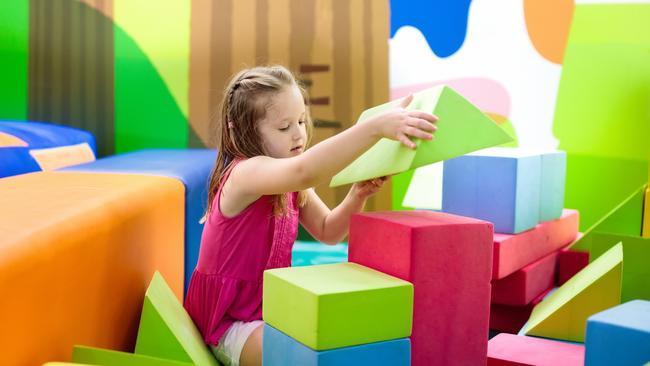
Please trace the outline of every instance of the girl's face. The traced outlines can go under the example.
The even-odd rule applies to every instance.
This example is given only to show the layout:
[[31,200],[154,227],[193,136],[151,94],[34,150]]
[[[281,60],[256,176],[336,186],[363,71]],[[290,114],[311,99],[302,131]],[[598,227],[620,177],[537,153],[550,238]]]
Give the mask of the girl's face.
[[271,96],[266,111],[265,118],[259,121],[259,131],[265,151],[267,155],[275,158],[287,158],[299,155],[303,152],[307,141],[306,124],[306,113],[303,97],[296,85],[292,85],[282,89],[281,91]]

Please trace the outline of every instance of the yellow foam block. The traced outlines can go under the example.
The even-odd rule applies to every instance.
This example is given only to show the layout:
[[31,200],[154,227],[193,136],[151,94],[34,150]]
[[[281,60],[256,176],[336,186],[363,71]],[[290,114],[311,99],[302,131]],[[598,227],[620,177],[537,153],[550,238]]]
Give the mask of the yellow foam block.
[[645,199],[643,202],[643,238],[650,238],[650,186],[649,184],[645,191]]
[[73,345],[79,344],[124,351],[131,351],[135,343],[142,303],[147,286],[155,270],[159,270],[167,279],[175,295],[182,299],[183,282],[184,188],[180,181],[165,177],[117,174],[63,172],[40,172],[0,179],[0,328],[0,343],[4,351],[0,355],[0,365],[36,365],[52,360],[69,360]]

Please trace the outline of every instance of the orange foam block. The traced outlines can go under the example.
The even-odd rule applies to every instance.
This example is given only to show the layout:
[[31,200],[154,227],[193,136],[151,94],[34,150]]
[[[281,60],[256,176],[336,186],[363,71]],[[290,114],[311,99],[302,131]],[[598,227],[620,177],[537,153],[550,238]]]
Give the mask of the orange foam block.
[[492,281],[492,294],[491,299],[492,303],[497,304],[515,306],[521,306],[529,304],[535,297],[554,285],[555,281],[556,269],[559,252],[555,251],[530,264],[502,279]]
[[411,338],[412,346],[412,366],[437,365],[480,365],[486,362],[489,307],[493,226],[489,222],[443,213],[427,211],[405,211],[401,212],[379,212],[354,215],[351,220],[349,243],[349,260],[413,283],[414,289],[413,329]]
[[569,248],[560,249],[558,260],[558,270],[557,285],[560,286],[565,283],[589,264],[590,253],[587,251],[570,250]]
[[181,300],[183,285],[184,185],[173,178],[138,175],[48,172],[39,172],[0,179],[0,294],[0,342],[4,350],[0,355],[0,365],[39,365],[50,360],[68,361],[74,344],[87,344],[91,346],[131,352],[135,343],[145,290],[155,269],[166,275],[176,296]]
[[532,365],[539,366],[580,366],[584,365],[584,356],[585,352],[584,345],[554,341],[546,339],[501,333],[489,340],[488,348],[488,366],[528,366]]
[[551,291],[552,287],[545,290],[531,301],[529,304],[522,306],[511,306],[507,305],[491,304],[490,309],[490,316],[489,329],[517,334],[528,320],[535,306],[541,302],[547,294]]
[[532,229],[518,234],[506,234],[494,233],[492,279],[501,279],[555,251],[573,242],[578,234],[579,214],[576,210],[565,209],[561,218],[541,223]]

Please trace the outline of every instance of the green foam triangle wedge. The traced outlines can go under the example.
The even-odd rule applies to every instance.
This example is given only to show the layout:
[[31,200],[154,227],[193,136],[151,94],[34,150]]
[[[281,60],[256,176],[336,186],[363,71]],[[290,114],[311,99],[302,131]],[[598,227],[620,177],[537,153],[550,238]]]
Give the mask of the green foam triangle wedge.
[[217,361],[203,341],[200,333],[187,313],[159,272],[156,271],[146,292],[135,349],[135,353],[200,365],[219,365]]
[[614,246],[590,264],[541,302],[534,308],[529,320],[522,330],[524,334],[578,342],[584,342],[585,329],[587,318],[596,313],[620,304],[623,260],[623,249],[620,243]]
[[91,365],[108,366],[190,366],[194,364],[182,362],[164,359],[150,356],[95,348],[83,346],[75,346],[73,350],[72,359],[73,362],[82,363]]
[[[512,137],[481,111],[448,86],[440,85],[415,94],[413,100],[407,109],[426,111],[439,117],[434,139],[430,141],[416,140],[417,150],[411,150],[399,142],[384,138],[379,141],[363,154],[340,172],[330,182],[331,187],[362,181],[378,177],[395,174],[469,153],[478,150],[512,141]],[[400,99],[368,109],[360,115],[358,124],[399,104]]]
[[644,196],[646,187],[644,182],[644,185],[638,188],[619,204],[595,223],[583,233],[583,236],[571,245],[570,249],[575,250],[587,251],[591,252],[592,242],[592,236],[596,233],[605,233],[629,235],[636,236],[641,234],[642,228]]

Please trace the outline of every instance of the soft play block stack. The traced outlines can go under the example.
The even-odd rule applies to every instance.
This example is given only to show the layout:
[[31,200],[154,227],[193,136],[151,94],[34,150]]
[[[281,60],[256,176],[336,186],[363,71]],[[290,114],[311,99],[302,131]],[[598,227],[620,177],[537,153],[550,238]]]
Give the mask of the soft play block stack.
[[588,318],[586,336],[586,350],[585,365],[590,366],[620,365],[624,366],[643,365],[650,360],[650,301],[634,300],[603,311]]
[[135,353],[144,355],[200,365],[219,365],[204,342],[200,333],[174,293],[160,273],[156,272],[153,277],[145,295],[135,349]]
[[125,173],[165,176],[177,179],[182,182],[185,188],[185,259],[184,263],[185,273],[184,288],[186,292],[193,271],[197,262],[203,225],[198,223],[205,212],[207,197],[207,182],[212,168],[216,159],[216,151],[203,149],[153,149],[138,151],[104,158],[93,162],[63,169],[65,171]]
[[379,212],[354,215],[351,220],[349,243],[349,260],[408,281],[413,283],[415,292],[412,343],[412,365],[477,365],[486,363],[487,338],[488,328],[493,225],[488,222],[444,213],[425,211],[406,211],[402,212]]
[[157,269],[166,276],[176,297],[181,299],[183,286],[183,186],[176,180],[163,177],[111,174],[38,172],[0,179],[0,286],[3,296],[0,302],[0,342],[3,348],[0,363],[8,365],[35,365],[51,360],[67,360],[74,344],[84,344],[123,351],[133,349],[143,294],[153,272]]
[[541,158],[539,154],[511,148],[489,148],[448,160],[444,161],[442,211],[484,220],[494,223],[494,232],[513,234],[533,228],[540,222],[540,206]]
[[585,358],[585,349],[583,345],[574,344],[532,337],[520,336],[502,333],[491,339],[488,344],[488,366],[527,366],[531,365],[540,366],[554,366],[558,365],[569,366],[582,366]]
[[536,297],[529,303],[523,306],[515,306],[503,305],[492,303],[490,307],[490,329],[497,331],[517,334],[528,320],[535,306],[541,302],[551,291],[553,289],[549,288]]
[[491,302],[497,304],[515,306],[523,306],[528,304],[536,297],[549,288],[554,287],[558,253],[557,251],[549,254],[502,279],[492,281]]
[[590,256],[590,253],[587,251],[573,250],[569,248],[564,248],[559,251],[558,264],[558,270],[557,285],[560,286],[562,285],[588,265]]
[[0,121],[0,178],[20,174],[44,170],[51,170],[95,160],[96,150],[94,137],[88,132],[74,128],[46,123],[34,122]]
[[623,249],[621,244],[617,244],[591,263],[562,286],[552,293],[535,307],[527,324],[522,330],[523,334],[577,342],[583,342],[587,318],[596,313],[616,305],[620,303],[622,270],[623,264]]
[[266,323],[264,330],[263,345],[263,364],[267,366],[280,365],[323,366],[390,365],[410,365],[410,342],[408,338],[404,338],[322,351],[316,351],[304,345]]
[[565,187],[566,175],[566,152],[562,151],[545,151],[540,153],[541,161],[540,207],[540,222],[548,221],[561,217],[564,206]]
[[650,238],[644,238],[636,236],[632,236],[612,234],[594,233],[592,239],[592,246],[591,255],[594,260],[604,254],[612,247],[618,243],[622,243],[624,260],[622,279],[621,302],[626,302],[632,300],[639,299],[650,300]]
[[100,349],[82,346],[75,346],[73,350],[72,357],[73,362],[84,364],[103,366],[189,366],[194,365],[191,363],[181,362],[148,356],[110,350]]
[[263,316],[266,323],[314,350],[319,351],[407,337],[411,334],[413,306],[413,287],[410,283],[363,266],[348,262],[333,264],[273,269],[265,271],[263,287]]
[[494,248],[492,274],[492,279],[501,279],[555,251],[573,242],[578,234],[579,220],[578,211],[565,209],[561,218],[541,223],[533,229],[517,235],[494,233]]

